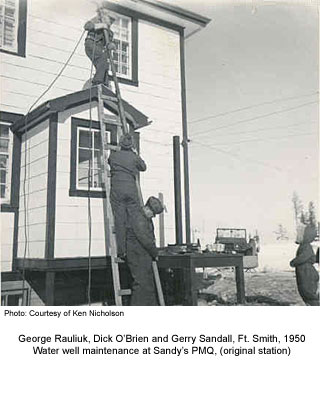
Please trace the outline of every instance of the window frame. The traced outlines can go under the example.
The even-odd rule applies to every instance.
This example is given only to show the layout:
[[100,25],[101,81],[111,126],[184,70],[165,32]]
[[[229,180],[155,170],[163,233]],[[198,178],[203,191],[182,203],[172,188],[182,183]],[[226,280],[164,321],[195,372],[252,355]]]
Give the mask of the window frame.
[[[79,154],[81,149],[84,150],[90,151],[90,155],[93,166],[92,171],[92,175],[91,173],[90,177],[93,178],[95,169],[94,164],[94,158],[95,144],[95,140],[93,137],[94,133],[99,133],[100,135],[100,127],[99,129],[91,127],[92,138],[92,146],[87,148],[85,147],[80,146],[80,141],[79,134],[80,136],[80,131],[85,131],[90,132],[90,126],[88,127],[80,126],[80,124],[77,128],[76,139],[77,139],[76,168],[76,189],[79,190],[88,191],[88,188],[80,185],[79,182]],[[90,186],[90,191],[102,191],[102,187],[98,187]],[[107,140],[109,144],[110,142],[110,133],[107,133]],[[108,132],[110,131],[105,131]]]
[[[119,41],[119,63],[118,61],[114,59],[114,63],[115,65],[119,64],[119,71],[117,71],[117,77],[120,78],[131,80],[133,75],[132,71],[132,18],[129,17],[124,15],[117,14],[120,20],[119,24],[117,29],[119,29],[119,35],[120,36],[116,37],[116,33],[113,29],[114,27],[114,23],[111,27],[111,31],[112,29],[114,34],[113,41]],[[128,62],[125,64],[128,65],[129,73],[127,74],[123,74],[121,70],[122,63],[123,63],[121,59],[122,51],[121,47],[123,42],[128,44]],[[128,21],[128,29],[127,27],[128,35],[128,40],[122,40],[122,36],[121,32],[125,29],[122,26],[123,22],[121,21],[126,20]],[[114,49],[113,53],[117,52]]]
[[[139,85],[138,80],[138,20],[134,17],[128,13],[116,11],[114,11],[120,18],[122,17],[130,20],[131,28],[130,37],[131,35],[131,44],[130,48],[131,56],[130,64],[131,68],[131,77],[125,77],[117,73],[118,82],[129,85],[137,86]],[[113,80],[112,74],[109,79]],[[111,29],[112,31],[112,26]]]
[[[71,117],[71,142],[70,165],[70,181],[69,196],[86,197],[90,194],[90,198],[105,198],[105,191],[100,187],[92,187],[89,192],[88,188],[80,187],[78,185],[78,153],[79,147],[78,140],[79,142],[78,133],[80,129],[90,129],[90,120]],[[117,125],[112,122],[112,118],[110,116],[110,124],[108,121],[107,127],[107,131],[112,133],[109,134],[111,143],[116,144],[117,129]],[[91,121],[91,129],[100,132],[100,126],[99,122],[95,121]]]
[[[12,161],[13,151],[13,134],[10,128],[11,123],[7,121],[4,121],[0,120],[0,124],[8,126],[8,138],[9,142],[8,147],[8,152],[6,153],[1,151],[1,147],[0,150],[0,154],[3,155],[7,155],[8,157],[7,167],[8,171],[6,176],[5,189],[6,191],[5,196],[3,199],[0,194],[0,200],[1,204],[10,204],[11,200],[12,175],[12,165],[13,159]],[[2,184],[0,180],[0,185],[4,184],[3,183]]]
[[[10,164],[10,168],[9,172],[10,176],[10,190],[9,199],[5,201],[1,200],[1,212],[14,212],[18,209],[19,203],[20,174],[21,154],[21,137],[16,134],[12,133],[10,128],[10,134],[12,139],[12,143],[10,155],[11,155],[11,159],[9,159]],[[23,116],[22,114],[0,111],[0,122],[7,124],[12,124],[16,121]]]
[[27,21],[27,0],[17,0],[19,4],[18,16],[17,25],[18,23],[17,30],[17,49],[15,50],[0,48],[0,52],[6,53],[12,55],[23,57],[26,57],[26,43]]
[[11,296],[19,296],[19,304],[15,306],[25,306],[30,305],[30,291],[28,287],[24,287],[26,288],[19,288],[10,290],[6,290],[1,292],[1,306],[9,306],[8,303],[8,297]]

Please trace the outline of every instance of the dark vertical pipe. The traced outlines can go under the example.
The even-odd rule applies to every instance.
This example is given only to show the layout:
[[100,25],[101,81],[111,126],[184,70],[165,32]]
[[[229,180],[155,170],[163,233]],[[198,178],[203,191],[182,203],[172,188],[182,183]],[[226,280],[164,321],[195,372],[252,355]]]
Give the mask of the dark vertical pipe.
[[176,240],[176,244],[182,244],[182,204],[181,195],[182,197],[181,190],[181,177],[180,154],[180,140],[179,136],[173,136],[173,151],[174,173],[174,184],[175,206],[175,220]]
[[[160,248],[163,248],[165,245],[165,241],[164,222],[164,212],[162,212],[159,216],[159,244]],[[164,205],[164,200],[163,193],[159,192],[158,197],[162,204]]]
[[181,83],[181,92],[182,114],[183,136],[182,147],[183,145],[184,180],[184,186],[185,208],[185,222],[186,242],[188,245],[191,241],[190,228],[190,200],[189,177],[189,171],[188,148],[188,142],[187,119],[186,96],[186,91],[185,68],[185,53],[184,46],[185,42],[184,37],[184,33],[183,30],[180,34],[180,61]]

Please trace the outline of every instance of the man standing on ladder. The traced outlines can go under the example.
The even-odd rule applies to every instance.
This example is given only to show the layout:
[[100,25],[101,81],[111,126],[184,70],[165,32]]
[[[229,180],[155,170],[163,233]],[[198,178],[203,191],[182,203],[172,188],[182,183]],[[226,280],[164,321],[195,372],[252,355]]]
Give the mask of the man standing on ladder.
[[160,200],[155,197],[149,197],[144,207],[138,210],[128,211],[128,218],[126,233],[127,261],[133,279],[131,301],[131,305],[136,306],[153,306],[158,305],[157,292],[153,269],[153,262],[158,258],[158,249],[156,248],[154,230],[152,218],[163,212],[164,208]]
[[[111,30],[111,25],[116,19],[105,7],[101,6],[97,10],[97,16],[88,21],[84,26],[84,28],[88,33],[85,42],[85,52],[95,66],[96,70],[95,76],[93,78],[92,85],[104,84],[109,87],[109,78],[108,74],[109,66],[108,54],[106,48],[107,47],[111,50],[117,49],[115,43],[112,41],[113,37],[113,33]],[[108,32],[110,42],[107,43],[105,38],[104,29]]]
[[119,142],[121,149],[120,151],[112,151],[108,160],[111,172],[111,183],[110,200],[114,217],[115,229],[117,244],[118,257],[124,259],[126,254],[126,227],[127,213],[132,213],[140,210],[140,204],[136,181],[136,177],[140,171],[145,171],[147,167],[144,161],[138,154],[133,151],[133,141],[131,135],[122,135]]

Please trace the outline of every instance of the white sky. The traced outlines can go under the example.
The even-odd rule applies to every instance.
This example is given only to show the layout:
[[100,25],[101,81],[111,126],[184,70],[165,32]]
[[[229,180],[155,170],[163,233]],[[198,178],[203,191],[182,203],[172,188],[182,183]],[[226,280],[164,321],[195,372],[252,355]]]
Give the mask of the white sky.
[[[250,233],[257,228],[264,241],[272,240],[278,224],[282,223],[292,236],[294,232],[293,213],[291,200],[293,191],[297,191],[306,206],[310,200],[317,202],[318,196],[318,33],[318,10],[307,1],[299,5],[282,1],[264,2],[216,1],[174,0],[173,3],[211,18],[212,22],[205,29],[186,40],[187,95],[190,147],[192,226],[201,230],[204,242],[212,240],[217,226],[234,227],[246,227]],[[203,121],[193,122],[208,117]]]

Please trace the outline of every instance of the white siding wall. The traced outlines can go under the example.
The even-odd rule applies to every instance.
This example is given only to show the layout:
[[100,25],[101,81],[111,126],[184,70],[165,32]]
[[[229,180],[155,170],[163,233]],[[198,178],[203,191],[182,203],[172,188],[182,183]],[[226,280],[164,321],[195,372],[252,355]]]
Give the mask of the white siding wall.
[[26,258],[44,258],[45,248],[46,221],[47,191],[48,155],[49,121],[45,121],[40,124],[23,135],[22,141],[20,186],[19,209],[18,248],[18,257],[24,257],[25,251],[25,230],[27,230],[27,243]]
[[[179,33],[143,21],[139,21],[139,88],[135,91],[131,88],[124,87],[125,98],[143,112],[153,121],[150,126],[141,130],[141,142],[140,147],[142,155],[148,166],[148,171],[140,177],[144,198],[153,195],[157,196],[159,192],[163,193],[168,212],[165,216],[165,233],[166,243],[174,243],[174,197],[173,174],[172,141],[172,136],[177,135],[182,136],[181,86],[180,81],[180,58]],[[158,238],[158,220],[155,220],[155,228]]]
[[[84,119],[89,119],[88,104],[63,113],[59,115],[58,132],[57,161],[57,182],[56,205],[56,220],[55,243],[55,257],[84,257],[88,256],[88,243],[89,239],[88,216],[88,198],[84,197],[75,197],[69,196],[70,182],[70,163],[71,141],[71,116]],[[103,219],[103,206],[102,199],[98,198],[91,198],[92,230],[92,237],[91,252],[92,256],[100,256],[105,255],[104,226]],[[92,110],[92,119],[96,121],[98,120],[96,104],[94,104]]]
[[[174,211],[172,153],[172,135],[182,135],[179,33],[139,19],[138,68],[139,87],[121,84],[123,98],[149,117],[153,122],[150,126],[141,130],[141,154],[148,164],[148,171],[140,177],[144,198],[163,192],[168,212],[165,216],[166,236],[166,243],[174,243]],[[59,1],[29,0],[28,8],[26,59],[2,53],[1,87],[0,104],[3,110],[25,113],[30,106],[47,87],[61,69],[82,33],[82,27],[86,20],[95,14],[95,5],[88,0],[78,0],[75,7],[66,7]],[[65,131],[63,136],[60,122],[59,131],[57,194],[56,235],[55,255],[61,256],[87,256],[87,227],[77,227],[78,221],[87,221],[87,198],[69,197],[69,176],[66,170],[70,167],[69,151],[71,127],[69,119],[63,127]],[[38,204],[45,205],[46,192],[39,187],[45,185],[46,150],[44,144],[33,151],[32,155],[43,154],[42,159],[38,158],[30,168],[31,177],[38,176],[35,180],[29,179],[33,198],[29,204],[29,218],[35,218],[37,222],[29,229],[33,239],[32,257],[43,257],[43,237],[45,230],[43,222],[45,218],[45,210]],[[84,52],[83,39],[63,74],[41,101],[79,91],[89,77],[91,65]],[[100,239],[102,215],[102,205],[99,199],[91,199],[96,223],[92,232],[96,238],[93,248],[93,255],[104,254],[103,239]],[[67,240],[76,240],[83,241],[76,246]],[[66,217],[64,206],[66,202],[70,208]],[[20,212],[19,226],[22,227],[23,216]],[[75,207],[82,207],[81,215]],[[158,219],[154,226],[158,233]],[[23,240],[22,232],[19,232],[19,240]],[[62,225],[70,221],[69,225]]]

